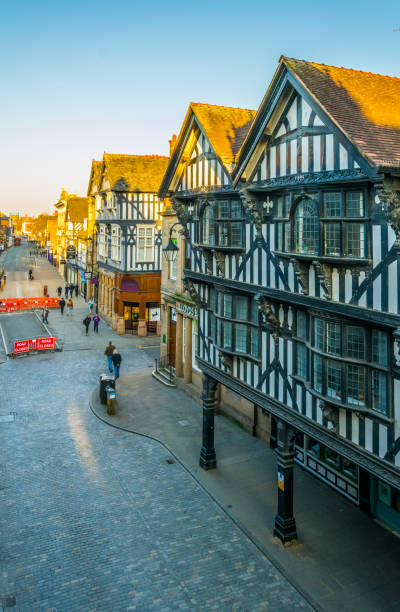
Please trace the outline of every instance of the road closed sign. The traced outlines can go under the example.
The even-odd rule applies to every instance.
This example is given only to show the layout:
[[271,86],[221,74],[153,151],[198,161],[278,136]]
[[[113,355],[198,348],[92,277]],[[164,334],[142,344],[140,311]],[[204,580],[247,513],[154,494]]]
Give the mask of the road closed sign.
[[24,340],[20,341],[14,342],[13,347],[13,354],[17,354],[27,352],[29,351],[29,340]]
[[38,350],[45,350],[54,349],[56,339],[53,337],[49,337],[45,338],[38,338],[36,344]]

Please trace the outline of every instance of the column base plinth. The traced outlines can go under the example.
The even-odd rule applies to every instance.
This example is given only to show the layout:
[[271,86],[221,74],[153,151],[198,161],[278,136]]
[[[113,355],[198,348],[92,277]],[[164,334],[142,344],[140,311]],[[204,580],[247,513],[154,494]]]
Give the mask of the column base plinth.
[[275,520],[274,532],[274,536],[278,537],[284,544],[298,539],[297,538],[296,522],[294,517],[288,518],[284,518],[279,515],[276,515]]
[[216,454],[215,449],[208,449],[202,446],[200,454],[199,464],[202,469],[207,470],[213,469],[217,467]]

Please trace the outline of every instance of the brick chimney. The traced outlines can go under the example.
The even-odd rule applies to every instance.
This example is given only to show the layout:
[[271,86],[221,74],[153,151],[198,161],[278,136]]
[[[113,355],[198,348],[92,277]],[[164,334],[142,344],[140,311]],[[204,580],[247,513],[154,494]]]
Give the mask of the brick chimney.
[[170,150],[170,157],[171,157],[173,153],[176,146],[177,138],[176,134],[173,134],[171,140],[169,140]]

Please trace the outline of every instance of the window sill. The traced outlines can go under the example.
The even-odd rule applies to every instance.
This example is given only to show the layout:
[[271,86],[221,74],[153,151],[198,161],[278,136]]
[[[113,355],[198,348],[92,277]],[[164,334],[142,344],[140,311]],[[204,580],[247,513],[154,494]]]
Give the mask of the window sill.
[[322,401],[332,405],[338,408],[341,408],[376,420],[380,420],[386,424],[392,424],[394,420],[383,413],[364,407],[338,401],[331,397],[325,396],[312,388],[307,380],[297,375],[291,375],[291,378],[298,382],[304,384],[308,392]]
[[254,356],[248,353],[244,353],[231,350],[220,346],[216,343],[213,344],[215,344],[215,348],[221,352],[231,356],[238,357],[248,360],[252,361],[255,363],[260,363],[260,358]]
[[372,260],[367,258],[359,258],[348,256],[344,257],[344,256],[309,255],[301,253],[293,252],[284,252],[276,250],[275,249],[274,254],[279,257],[290,259],[294,258],[299,260],[312,262],[316,260],[321,262],[342,265],[347,265],[351,264],[362,265],[366,267],[372,265]]
[[218,245],[213,246],[206,244],[200,244],[195,245],[199,248],[204,249],[211,251],[215,251],[216,250],[220,251],[224,251],[228,253],[239,253],[244,251],[245,247],[243,246],[216,246]]

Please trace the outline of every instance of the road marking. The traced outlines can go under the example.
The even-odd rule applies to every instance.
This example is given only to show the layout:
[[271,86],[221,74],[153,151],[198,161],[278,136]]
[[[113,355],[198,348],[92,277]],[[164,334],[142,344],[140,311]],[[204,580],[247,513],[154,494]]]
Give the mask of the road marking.
[[0,325],[0,330],[4,347],[5,350],[6,360],[9,360],[9,358],[6,343],[3,331],[1,324]]
[[145,346],[139,345],[135,345],[136,348],[142,349],[155,348],[159,348],[160,345],[153,345]]

